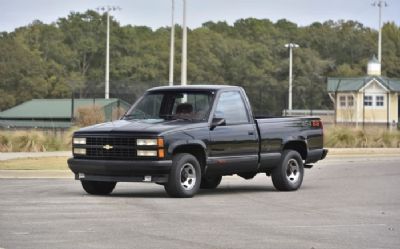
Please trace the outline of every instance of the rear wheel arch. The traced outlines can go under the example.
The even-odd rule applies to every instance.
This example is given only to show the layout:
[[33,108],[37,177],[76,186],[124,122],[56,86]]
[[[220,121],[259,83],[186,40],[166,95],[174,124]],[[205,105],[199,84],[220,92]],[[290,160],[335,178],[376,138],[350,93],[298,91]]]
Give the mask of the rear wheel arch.
[[293,150],[298,152],[303,160],[306,160],[308,152],[307,145],[305,141],[299,140],[295,140],[297,141],[289,141],[283,145],[285,146],[282,147],[282,151],[289,150]]

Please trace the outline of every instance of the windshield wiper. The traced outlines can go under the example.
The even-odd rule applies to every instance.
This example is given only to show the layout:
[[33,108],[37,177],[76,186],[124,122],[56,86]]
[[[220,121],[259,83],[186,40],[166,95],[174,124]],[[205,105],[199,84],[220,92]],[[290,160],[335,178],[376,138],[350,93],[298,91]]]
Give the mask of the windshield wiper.
[[142,119],[146,119],[148,118],[144,115],[136,114],[127,114],[125,115],[121,118],[126,119],[136,119],[134,120],[138,119],[136,120]]
[[180,120],[193,121],[193,118],[186,117],[173,115],[174,114],[164,114],[159,116],[161,117],[159,118],[162,118],[166,120]]

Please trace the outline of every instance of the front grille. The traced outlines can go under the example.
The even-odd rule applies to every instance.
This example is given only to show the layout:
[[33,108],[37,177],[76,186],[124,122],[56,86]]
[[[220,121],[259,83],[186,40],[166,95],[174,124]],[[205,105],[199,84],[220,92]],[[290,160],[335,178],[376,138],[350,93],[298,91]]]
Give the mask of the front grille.
[[138,159],[137,154],[136,142],[136,138],[132,137],[122,137],[96,136],[94,137],[86,137],[86,145],[78,146],[82,148],[86,148],[86,155],[79,155],[75,154],[74,156],[81,159],[104,160],[133,160]]
[[135,147],[136,145],[136,140],[135,138],[127,137],[87,137],[86,140],[86,144],[89,145],[105,145],[120,146],[124,146]]
[[107,150],[103,148],[87,148],[86,153],[86,157],[89,157],[93,159],[104,159],[123,160],[136,159],[136,149],[132,148],[118,148],[114,148]]

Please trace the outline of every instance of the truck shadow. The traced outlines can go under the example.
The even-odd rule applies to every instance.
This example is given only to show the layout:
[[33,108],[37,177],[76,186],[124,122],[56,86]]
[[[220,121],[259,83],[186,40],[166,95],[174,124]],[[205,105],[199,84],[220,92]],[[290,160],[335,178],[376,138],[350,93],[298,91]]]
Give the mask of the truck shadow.
[[271,192],[276,192],[275,188],[271,186],[251,186],[235,185],[231,185],[229,186],[220,186],[216,189],[201,189],[196,195],[202,196],[211,195],[224,195],[231,194],[246,193],[250,193]]
[[[276,192],[275,188],[271,186],[249,186],[239,185],[235,186],[229,185],[231,186],[220,186],[216,189],[200,189],[198,193],[194,196],[207,196],[226,195],[230,195],[244,193],[251,193],[272,192]],[[125,189],[124,188],[123,192],[117,191],[106,197],[118,197],[139,198],[169,198],[164,189],[156,190],[155,189],[143,191],[132,192]]]

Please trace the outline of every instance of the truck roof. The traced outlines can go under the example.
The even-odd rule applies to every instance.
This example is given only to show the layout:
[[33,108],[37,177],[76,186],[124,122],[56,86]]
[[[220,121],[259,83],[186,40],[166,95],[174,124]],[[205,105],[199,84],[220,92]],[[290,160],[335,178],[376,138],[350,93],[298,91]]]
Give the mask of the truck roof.
[[183,90],[202,90],[209,91],[225,89],[230,88],[235,89],[233,88],[238,88],[238,86],[224,85],[188,85],[184,86],[180,85],[177,85],[173,86],[161,86],[152,88],[147,91],[164,91],[162,90],[171,91],[178,90],[176,91]]

